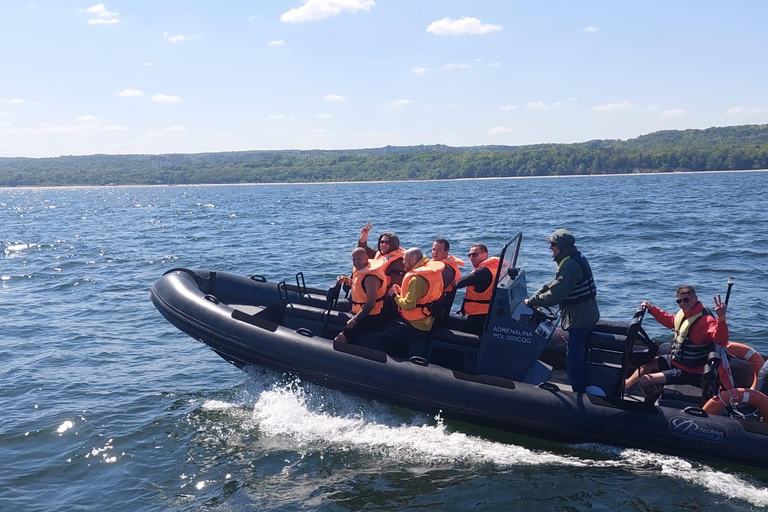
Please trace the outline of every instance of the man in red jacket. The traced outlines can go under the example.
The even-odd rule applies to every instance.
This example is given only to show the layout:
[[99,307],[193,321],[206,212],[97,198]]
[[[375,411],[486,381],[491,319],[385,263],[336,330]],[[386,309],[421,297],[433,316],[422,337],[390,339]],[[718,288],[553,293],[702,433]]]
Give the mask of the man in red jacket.
[[680,311],[673,315],[662,310],[645,301],[642,305],[660,324],[676,332],[669,354],[657,356],[654,360],[638,369],[625,383],[625,390],[639,380],[642,389],[649,399],[655,399],[658,392],[658,387],[667,384],[685,384],[700,385],[702,373],[715,344],[726,346],[729,335],[726,320],[727,305],[721,301],[719,294],[714,299],[716,319],[709,313],[698,299],[694,288],[688,285],[679,287],[676,293],[676,301],[680,307]]

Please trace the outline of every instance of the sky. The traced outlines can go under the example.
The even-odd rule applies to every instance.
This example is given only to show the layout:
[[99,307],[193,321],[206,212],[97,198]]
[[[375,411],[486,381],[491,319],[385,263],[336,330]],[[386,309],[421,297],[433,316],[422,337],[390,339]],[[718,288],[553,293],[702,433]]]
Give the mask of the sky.
[[581,142],[596,139],[626,139],[660,130],[768,123],[768,3],[763,0],[726,1],[652,0],[641,1],[393,0],[178,0],[32,1],[0,0],[0,157],[51,157],[63,155],[196,153],[222,151],[293,149],[345,149],[428,144],[464,146]]

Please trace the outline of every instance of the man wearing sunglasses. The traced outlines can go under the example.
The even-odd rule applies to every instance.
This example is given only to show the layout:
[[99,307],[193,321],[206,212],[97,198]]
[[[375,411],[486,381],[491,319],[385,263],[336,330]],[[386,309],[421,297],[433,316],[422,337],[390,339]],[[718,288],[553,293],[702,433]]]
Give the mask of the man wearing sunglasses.
[[625,383],[625,389],[638,381],[649,402],[654,402],[660,392],[660,387],[666,384],[681,384],[700,385],[704,367],[715,344],[726,346],[729,336],[726,320],[727,307],[718,294],[714,299],[716,318],[711,314],[698,299],[693,286],[685,285],[679,287],[676,292],[676,301],[681,309],[675,314],[670,314],[645,301],[641,304],[660,324],[675,331],[670,353],[658,356],[649,363],[639,368]]
[[474,269],[470,274],[459,279],[455,284],[455,288],[467,288],[460,312],[468,316],[464,326],[456,328],[473,334],[482,335],[490,304],[495,279],[498,271],[499,257],[489,257],[487,246],[483,244],[475,244],[470,247],[468,257]]

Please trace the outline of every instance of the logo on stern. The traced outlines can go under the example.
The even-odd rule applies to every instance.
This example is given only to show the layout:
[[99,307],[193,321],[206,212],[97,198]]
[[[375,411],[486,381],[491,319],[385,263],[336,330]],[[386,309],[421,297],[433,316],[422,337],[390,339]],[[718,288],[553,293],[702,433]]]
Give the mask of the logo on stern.
[[727,438],[728,434],[727,428],[720,424],[704,420],[678,416],[669,419],[669,429],[674,434],[682,437],[710,442],[717,443],[721,443]]

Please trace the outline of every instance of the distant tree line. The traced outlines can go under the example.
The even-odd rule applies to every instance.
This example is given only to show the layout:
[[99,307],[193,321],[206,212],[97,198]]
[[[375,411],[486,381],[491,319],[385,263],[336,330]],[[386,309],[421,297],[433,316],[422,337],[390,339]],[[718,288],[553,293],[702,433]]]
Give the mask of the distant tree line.
[[496,177],[609,174],[622,173],[767,169],[768,165],[768,124],[712,128],[704,130],[660,131],[629,140],[596,140],[583,143],[516,146],[451,147],[443,145],[396,147],[357,150],[255,151],[190,154],[65,156],[53,158],[0,158],[0,187],[36,186],[241,183],[449,179]]

